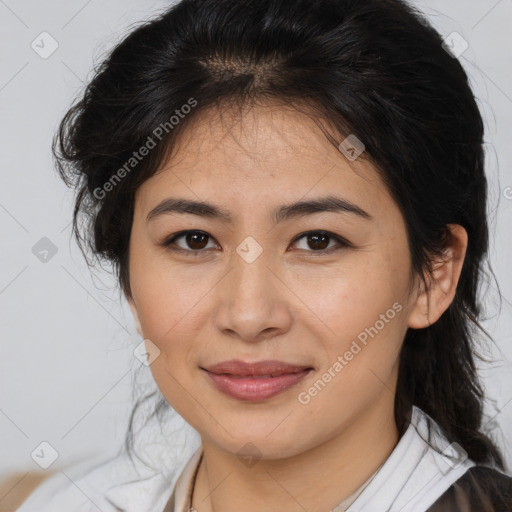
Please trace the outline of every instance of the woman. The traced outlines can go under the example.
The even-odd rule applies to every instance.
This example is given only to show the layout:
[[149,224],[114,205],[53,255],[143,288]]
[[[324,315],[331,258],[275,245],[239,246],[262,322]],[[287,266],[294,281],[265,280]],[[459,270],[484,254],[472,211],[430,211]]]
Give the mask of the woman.
[[80,471],[70,480],[51,479],[18,510],[230,511],[499,511],[512,510],[512,480],[505,472],[502,455],[482,426],[482,393],[474,363],[479,310],[477,290],[488,245],[482,119],[463,68],[427,21],[402,0],[183,0],[163,15],[133,31],[105,60],[79,101],[63,119],[54,149],[62,178],[78,190],[73,227],[81,246],[112,262],[145,344],[141,353],[162,395],[149,418],[171,412],[169,422],[183,420],[199,434],[200,441],[180,454],[177,437],[166,437],[167,473],[155,459],[147,464],[132,461],[132,422],[127,436],[127,450],[114,459]]

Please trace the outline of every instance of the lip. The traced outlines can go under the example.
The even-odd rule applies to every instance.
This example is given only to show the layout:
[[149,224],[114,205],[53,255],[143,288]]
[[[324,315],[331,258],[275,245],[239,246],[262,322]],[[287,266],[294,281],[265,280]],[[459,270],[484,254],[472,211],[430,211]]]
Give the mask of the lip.
[[250,363],[238,360],[226,361],[201,369],[205,371],[213,384],[218,390],[231,397],[244,401],[260,401],[273,397],[298,383],[314,369],[310,366],[304,365],[296,365],[274,360],[261,361]]

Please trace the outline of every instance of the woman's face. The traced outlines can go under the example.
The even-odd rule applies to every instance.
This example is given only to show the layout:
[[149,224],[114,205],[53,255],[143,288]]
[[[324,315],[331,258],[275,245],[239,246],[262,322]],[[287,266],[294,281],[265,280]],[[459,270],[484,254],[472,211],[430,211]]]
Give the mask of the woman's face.
[[[157,175],[146,181],[137,192],[130,246],[130,280],[133,299],[131,305],[139,319],[144,337],[161,351],[149,367],[164,397],[206,440],[234,454],[250,441],[265,458],[282,458],[303,452],[342,434],[371,410],[392,414],[399,352],[415,303],[406,230],[402,215],[373,167],[361,158],[352,161],[331,145],[312,119],[292,109],[255,107],[239,119],[224,112],[222,122],[213,114],[185,132],[176,153]],[[267,360],[279,361],[310,370],[278,377],[216,376],[219,388],[205,368],[231,359],[250,363]],[[201,202],[212,206],[192,213],[162,208],[149,215],[159,204],[168,199]],[[297,202],[322,202],[329,197],[333,208],[289,207]],[[196,232],[180,236],[166,247],[163,243],[182,230]],[[230,220],[212,213],[212,208],[229,215]]]

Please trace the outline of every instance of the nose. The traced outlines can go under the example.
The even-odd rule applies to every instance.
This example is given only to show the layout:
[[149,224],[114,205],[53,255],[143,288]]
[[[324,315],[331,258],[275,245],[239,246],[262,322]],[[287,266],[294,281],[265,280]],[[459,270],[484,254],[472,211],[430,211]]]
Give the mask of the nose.
[[257,342],[283,334],[289,330],[292,322],[291,305],[290,299],[293,295],[278,274],[278,270],[272,266],[270,260],[262,254],[255,261],[249,262],[237,254],[234,254],[231,268],[216,290],[216,298],[218,305],[215,311],[215,320],[217,328],[224,334],[251,343]]

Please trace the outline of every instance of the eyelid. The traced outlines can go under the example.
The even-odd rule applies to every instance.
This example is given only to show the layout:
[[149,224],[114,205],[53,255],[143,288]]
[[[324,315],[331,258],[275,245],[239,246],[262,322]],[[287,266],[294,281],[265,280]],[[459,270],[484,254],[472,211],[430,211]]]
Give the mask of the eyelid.
[[337,250],[344,248],[352,248],[354,247],[349,241],[342,237],[331,232],[326,230],[319,229],[317,230],[309,230],[300,234],[296,236],[292,242],[293,245],[299,240],[304,237],[311,234],[320,234],[325,235],[334,240],[340,245],[337,247],[315,251],[305,251],[308,253],[321,255],[322,254],[328,254]]
[[190,233],[199,233],[204,234],[211,239],[216,241],[214,237],[208,233],[204,231],[200,230],[182,230],[184,231],[177,232],[169,236],[165,237],[163,241],[160,244],[165,248],[173,252],[183,253],[190,254],[199,254],[203,253],[210,252],[204,249],[198,250],[184,249],[180,247],[176,248],[172,248],[171,246],[175,241],[175,240],[184,236]]
[[[353,248],[354,246],[346,239],[329,231],[318,229],[316,230],[308,230],[298,235],[292,240],[291,244],[296,244],[301,239],[310,234],[323,234],[336,241],[339,246],[337,247],[315,251],[311,250],[309,251],[305,250],[306,253],[317,254],[317,255],[328,254],[344,248]],[[170,251],[181,253],[198,255],[204,253],[211,252],[205,249],[198,250],[184,249],[179,247],[175,248],[170,247],[175,240],[184,236],[190,233],[199,233],[204,234],[211,239],[217,241],[214,237],[205,231],[201,230],[182,230],[184,231],[177,232],[165,238],[160,244]]]

